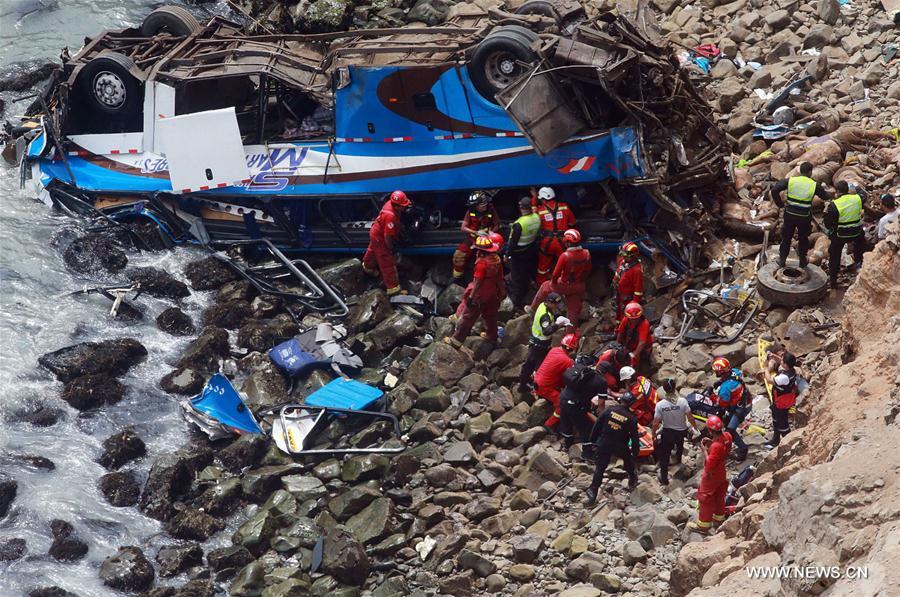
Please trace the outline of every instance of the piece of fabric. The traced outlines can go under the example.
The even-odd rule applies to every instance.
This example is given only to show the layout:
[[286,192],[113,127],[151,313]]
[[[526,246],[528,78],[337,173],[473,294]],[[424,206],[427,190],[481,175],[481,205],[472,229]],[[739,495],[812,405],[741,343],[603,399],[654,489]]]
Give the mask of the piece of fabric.
[[878,239],[884,239],[887,235],[887,227],[893,222],[900,219],[900,209],[894,209],[894,210],[886,214],[879,219],[876,229]]

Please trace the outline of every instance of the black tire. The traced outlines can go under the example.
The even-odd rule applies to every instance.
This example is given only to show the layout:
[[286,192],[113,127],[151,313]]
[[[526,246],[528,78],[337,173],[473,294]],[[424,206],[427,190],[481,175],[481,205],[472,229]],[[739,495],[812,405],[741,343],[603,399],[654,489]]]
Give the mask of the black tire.
[[757,275],[757,289],[760,296],[773,304],[790,307],[796,307],[811,304],[820,300],[828,292],[828,282],[827,275],[820,267],[809,264],[805,270],[801,270],[791,262],[784,268],[779,267],[776,262],[769,262],[760,269]]
[[527,71],[517,63],[533,63],[537,58],[536,52],[531,49],[531,44],[539,39],[538,35],[527,28],[515,25],[507,25],[494,30],[476,47],[468,66],[469,75],[477,91],[484,97],[496,103],[495,95]]
[[81,70],[76,80],[76,89],[83,99],[87,108],[93,113],[101,113],[112,117],[118,121],[124,121],[141,114],[144,100],[143,81],[138,75],[139,71],[132,60],[125,55],[113,52],[104,52],[88,62]]
[[526,15],[538,15],[552,18],[557,24],[561,24],[561,17],[554,5],[550,0],[527,0],[514,11],[515,14]]
[[141,27],[142,36],[151,37],[164,33],[177,37],[186,36],[200,30],[202,26],[192,14],[180,6],[162,6],[149,14],[143,21]]

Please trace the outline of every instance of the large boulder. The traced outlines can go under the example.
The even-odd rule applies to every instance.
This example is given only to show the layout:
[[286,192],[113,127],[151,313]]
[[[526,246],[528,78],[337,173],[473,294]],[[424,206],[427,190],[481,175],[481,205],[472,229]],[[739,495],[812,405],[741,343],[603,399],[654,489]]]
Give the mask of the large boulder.
[[353,332],[364,332],[369,331],[393,313],[389,298],[384,290],[379,288],[367,292],[359,296],[358,302],[351,310],[346,322],[347,328]]
[[107,502],[116,507],[128,507],[137,504],[140,494],[140,486],[133,472],[128,471],[126,472],[113,472],[105,474],[101,477],[99,482],[100,490]]
[[139,508],[146,514],[152,518],[163,521],[168,520],[175,513],[174,502],[184,495],[190,487],[195,474],[212,462],[212,450],[189,447],[173,453],[166,453],[159,456],[152,466],[142,491]]
[[25,539],[19,538],[8,539],[0,540],[0,562],[11,561],[17,560],[23,557],[27,551],[27,545]]
[[67,347],[45,354],[38,359],[39,364],[51,372],[61,381],[66,382],[85,375],[100,374],[111,376],[120,376],[147,356],[147,350],[136,340],[127,337],[97,342],[86,342]]
[[287,315],[283,314],[266,321],[252,320],[245,323],[239,328],[236,344],[251,351],[266,352],[273,347],[295,336],[299,331],[299,326]]
[[8,513],[9,509],[17,494],[18,485],[17,481],[10,479],[4,479],[0,478],[0,519]]
[[219,481],[215,484],[210,486],[199,496],[191,504],[198,509],[214,516],[220,517],[229,515],[238,505],[243,492],[239,477],[230,477]]
[[342,583],[357,586],[362,586],[368,576],[371,564],[362,545],[354,537],[351,533],[338,528],[326,530],[323,545],[322,570]]
[[230,348],[227,330],[216,327],[206,327],[201,332],[199,336],[188,345],[177,363],[177,368],[191,368],[199,371],[212,372],[217,371],[219,361],[229,355]]
[[134,592],[145,590],[152,586],[155,575],[154,569],[151,563],[139,548],[134,546],[119,547],[118,552],[104,560],[100,567],[100,577],[104,584],[116,590]]
[[336,289],[346,297],[354,297],[360,295],[366,290],[368,283],[366,276],[362,275],[361,262],[358,258],[353,258],[331,264],[317,270],[322,279]]
[[206,383],[206,379],[198,372],[191,368],[180,367],[165,375],[159,382],[160,388],[164,391],[171,394],[189,396],[197,395],[204,387]]
[[147,267],[136,267],[125,270],[125,275],[130,281],[139,283],[141,292],[157,298],[180,299],[190,295],[190,291],[186,284],[176,279],[169,273],[157,268]]
[[170,578],[194,566],[198,566],[202,564],[203,556],[203,551],[201,547],[198,543],[188,543],[183,545],[177,545],[164,547],[159,550],[156,556],[156,560],[159,566],[159,575],[164,578]]
[[52,534],[54,538],[48,552],[50,556],[59,561],[76,561],[82,559],[87,553],[89,548],[87,544],[77,536],[73,527],[70,523],[60,520],[53,520],[50,524]]
[[178,336],[188,336],[196,333],[196,328],[191,318],[179,308],[174,306],[166,309],[159,314],[156,319],[157,328],[171,335]]
[[242,325],[244,321],[252,317],[252,308],[249,302],[241,299],[236,299],[222,302],[217,302],[205,310],[202,315],[203,324],[209,326],[214,326],[232,330],[237,329]]
[[191,286],[194,290],[211,290],[218,289],[226,283],[237,279],[237,273],[224,262],[211,256],[203,259],[192,262],[187,264],[184,271],[185,275],[188,279]]
[[343,493],[329,500],[327,505],[329,510],[338,521],[343,521],[360,512],[376,499],[383,496],[380,492],[365,485],[359,485],[348,489]]
[[399,311],[393,314],[378,324],[375,328],[368,332],[367,336],[372,342],[376,350],[384,355],[403,341],[409,338],[417,332],[416,321],[405,312]]
[[434,342],[419,354],[410,365],[406,373],[406,381],[413,384],[420,391],[439,386],[450,387],[464,376],[469,373],[474,363],[471,357],[464,351],[458,350],[443,342]]
[[114,273],[121,271],[128,264],[128,259],[119,242],[108,234],[90,233],[74,240],[63,252],[63,259],[67,266],[75,272],[83,274]]
[[61,398],[71,406],[80,411],[88,410],[102,406],[115,404],[121,401],[125,395],[127,388],[117,380],[104,374],[92,374],[78,377],[67,382],[64,387]]
[[699,586],[704,574],[712,563],[724,561],[733,555],[735,539],[726,537],[723,533],[718,533],[703,541],[689,543],[683,546],[679,553],[672,569],[669,588],[672,595],[679,597],[688,593],[695,587]]
[[388,535],[394,526],[391,520],[393,512],[393,502],[387,498],[377,498],[363,510],[349,519],[346,524],[347,529],[363,544],[375,542]]
[[224,522],[217,518],[197,509],[191,508],[183,508],[165,523],[165,531],[175,538],[191,540],[204,541],[208,539],[217,532],[224,529]]
[[138,458],[146,454],[146,445],[133,429],[126,429],[111,436],[102,443],[104,451],[98,461],[101,465],[110,470],[115,470],[131,460]]

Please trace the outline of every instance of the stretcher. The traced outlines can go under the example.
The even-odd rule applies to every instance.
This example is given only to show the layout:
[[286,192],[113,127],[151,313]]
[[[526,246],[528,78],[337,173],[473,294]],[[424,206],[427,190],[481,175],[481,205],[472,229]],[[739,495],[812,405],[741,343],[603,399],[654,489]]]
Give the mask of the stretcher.
[[760,369],[763,373],[763,377],[770,405],[773,401],[772,384],[768,377],[767,357],[769,349],[774,343],[772,339],[765,336],[760,336],[757,343],[758,349],[758,358]]
[[[691,392],[686,398],[693,417],[697,421],[705,426],[707,419],[710,415],[719,415],[721,410],[718,406],[714,404],[713,398],[706,394],[701,392]],[[738,428],[744,435],[756,433],[766,436],[766,430],[762,427],[754,423],[748,418],[741,423]]]

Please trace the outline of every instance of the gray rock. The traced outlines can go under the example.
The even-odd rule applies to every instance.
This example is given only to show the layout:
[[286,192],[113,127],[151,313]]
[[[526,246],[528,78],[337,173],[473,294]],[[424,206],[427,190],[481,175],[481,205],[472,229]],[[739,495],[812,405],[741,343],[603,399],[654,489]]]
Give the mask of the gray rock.
[[[278,532],[278,536],[294,539],[297,545],[306,548],[311,548],[315,545],[322,533],[322,529],[312,520],[308,518],[302,517],[296,519],[286,528]],[[273,545],[276,543],[273,538]]]
[[528,428],[528,420],[529,408],[528,404],[524,402],[520,402],[512,409],[498,419],[494,424],[494,428],[504,427],[516,430],[523,430]]
[[390,464],[390,459],[383,455],[379,454],[366,454],[354,456],[347,460],[343,465],[341,471],[341,479],[345,482],[356,482],[380,478],[385,474]]
[[214,516],[220,517],[229,515],[238,505],[243,492],[240,480],[237,476],[221,480],[206,489],[192,504],[194,507]]
[[277,488],[281,486],[281,479],[291,473],[296,472],[299,467],[296,465],[277,465],[275,466],[265,466],[249,470],[243,476],[241,482],[243,493],[249,498],[255,500],[261,500],[267,497]]
[[598,589],[607,593],[616,593],[620,592],[623,586],[622,581],[620,578],[612,574],[600,573],[595,573],[590,576],[590,583]]
[[469,373],[473,365],[472,359],[464,352],[456,349],[443,342],[434,342],[421,352],[410,365],[405,376],[406,381],[413,384],[420,391],[436,387],[450,387],[465,375]]
[[415,404],[415,408],[430,412],[444,412],[450,405],[451,401],[449,391],[444,387],[434,387],[420,393],[416,399]]
[[260,555],[268,548],[270,540],[279,526],[278,516],[272,511],[261,508],[239,527],[232,537],[232,543],[244,547],[254,555]]
[[230,348],[228,334],[224,329],[216,327],[206,327],[201,332],[199,336],[188,345],[178,362],[175,368],[189,368],[204,372],[217,371],[219,362],[223,356],[230,353]]
[[477,462],[477,455],[472,445],[467,441],[460,441],[449,444],[445,450],[443,455],[444,461],[453,464],[460,464],[465,465]]
[[63,252],[63,260],[70,269],[81,274],[116,273],[124,269],[128,262],[127,256],[122,249],[122,244],[108,234],[96,233],[89,233],[74,240]]
[[390,352],[393,348],[416,333],[417,329],[415,320],[406,313],[402,311],[397,311],[381,322],[367,334],[372,341],[376,350],[383,354]]
[[841,17],[841,12],[839,3],[835,0],[819,0],[817,4],[818,15],[820,19],[829,25],[835,25]]
[[338,521],[342,521],[347,519],[363,510],[376,499],[382,497],[381,493],[364,485],[351,487],[341,494],[328,501],[328,508]]
[[265,586],[265,571],[263,565],[260,561],[252,561],[241,569],[238,575],[229,587],[229,595],[236,597],[260,597]]
[[347,328],[353,332],[366,332],[372,329],[389,316],[393,311],[386,293],[383,289],[375,289],[360,295],[358,301],[351,311],[346,321]]
[[253,557],[249,550],[240,545],[234,545],[212,550],[207,555],[207,563],[211,570],[218,572],[228,569],[235,569],[242,568],[253,561]]
[[526,533],[526,534],[517,536],[510,540],[510,543],[513,548],[514,557],[517,562],[528,563],[533,563],[538,557],[544,546],[544,539],[537,535]]
[[389,498],[377,498],[363,510],[349,519],[346,524],[347,529],[355,536],[358,541],[364,544],[375,542],[385,537],[393,526],[391,520],[393,513],[393,504]]
[[631,566],[639,562],[645,562],[649,557],[647,553],[638,541],[629,541],[623,546],[622,556],[627,566]]
[[190,291],[184,283],[176,279],[166,271],[151,267],[134,267],[123,272],[130,281],[139,283],[141,292],[157,298],[180,299],[190,295]]
[[149,516],[158,520],[166,520],[174,514],[174,501],[183,495],[189,488],[195,474],[212,461],[212,450],[200,450],[193,448],[186,448],[173,453],[168,453],[160,455],[151,467],[148,478],[144,485],[139,504],[140,509]]
[[466,516],[471,520],[477,522],[482,520],[487,517],[492,516],[498,513],[502,505],[501,501],[496,498],[488,496],[479,496],[473,500],[466,506],[465,511]]
[[238,275],[232,268],[222,261],[211,256],[206,258],[188,263],[185,267],[184,272],[189,281],[191,287],[195,290],[212,290],[220,288],[226,283],[237,279]]
[[160,381],[160,388],[167,393],[185,396],[193,396],[199,394],[205,385],[206,381],[204,377],[194,369],[181,367],[174,370],[165,376]]
[[50,522],[51,531],[54,539],[47,553],[55,559],[61,561],[76,561],[81,559],[88,553],[88,545],[78,537],[70,523],[58,519]]
[[481,524],[481,529],[485,532],[492,536],[497,537],[501,536],[509,532],[518,522],[515,514],[508,512],[502,512],[484,519]]
[[191,508],[183,508],[165,523],[165,529],[171,536],[181,539],[204,541],[208,539],[215,533],[224,529],[225,525],[223,521],[204,512]]
[[136,505],[139,499],[141,488],[133,472],[127,472],[114,472],[108,473],[102,476],[99,481],[100,490],[104,497],[112,506],[119,507],[127,507]]
[[607,567],[605,558],[593,552],[585,552],[566,566],[565,571],[566,576],[573,579],[581,581],[587,581],[593,573],[603,573]]
[[151,587],[155,577],[154,567],[139,548],[134,546],[120,547],[116,554],[105,559],[100,567],[100,577],[105,585],[120,591],[139,592]]
[[[361,271],[361,261],[356,258],[351,258],[342,261],[330,264],[318,270],[319,275],[328,283],[342,292],[344,296],[349,297],[360,295],[367,289],[368,281]],[[309,6],[308,12],[315,12],[318,7]],[[307,17],[313,16],[308,13]]]
[[187,543],[189,544],[165,547],[161,548],[157,554],[156,560],[159,565],[159,571],[160,577],[166,578],[170,578],[186,570],[191,567],[201,565],[203,558],[203,551],[201,547],[198,543]]
[[814,48],[818,49],[830,45],[834,42],[834,28],[828,24],[818,23],[814,23],[810,28],[804,38],[802,46],[803,49]]
[[323,571],[343,583],[355,586],[362,586],[365,582],[371,566],[363,546],[349,532],[336,528],[327,531],[324,538],[322,567]]
[[491,414],[486,411],[476,416],[469,418],[466,422],[463,431],[464,437],[471,442],[480,443],[488,439],[493,424]]
[[497,569],[496,564],[483,556],[467,549],[463,549],[457,557],[457,561],[460,568],[464,570],[473,570],[479,576],[483,578],[493,574]]
[[789,25],[791,21],[791,15],[787,10],[779,9],[768,14],[764,19],[767,25],[775,31],[780,31]]
[[284,488],[294,496],[298,502],[303,502],[309,500],[315,500],[326,495],[327,490],[321,480],[313,476],[302,474],[298,475],[292,475],[283,477],[281,481]]
[[192,335],[196,332],[196,328],[191,318],[178,307],[169,307],[160,313],[155,320],[158,328],[163,331],[171,335],[178,336],[188,336]]
[[438,315],[445,317],[449,316],[455,313],[458,305],[461,301],[464,290],[463,287],[457,284],[450,284],[438,295],[435,306],[436,311]]

